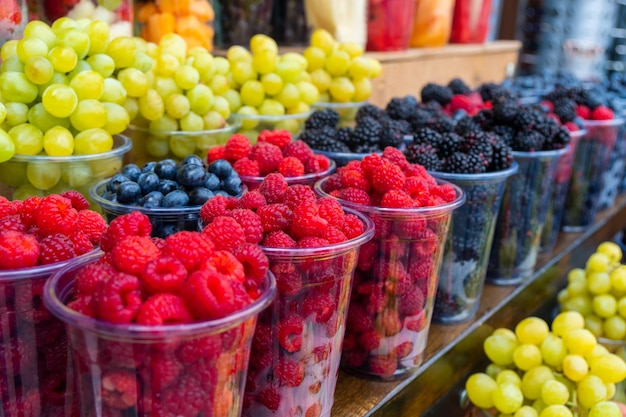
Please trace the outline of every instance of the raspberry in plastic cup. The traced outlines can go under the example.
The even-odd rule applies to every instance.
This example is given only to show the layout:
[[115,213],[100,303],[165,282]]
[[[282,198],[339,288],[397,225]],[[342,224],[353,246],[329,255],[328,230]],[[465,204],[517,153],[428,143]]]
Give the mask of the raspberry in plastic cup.
[[540,240],[557,171],[557,164],[560,157],[568,151],[569,147],[557,150],[533,152],[513,152],[514,158],[519,167],[518,172],[508,179],[500,208],[487,270],[487,282],[499,285],[516,285],[531,276],[536,262],[539,249]]
[[[342,205],[358,211],[371,219],[376,228],[374,238],[361,248],[355,274],[343,347],[342,366],[348,371],[371,378],[382,380],[393,380],[407,377],[421,365],[433,309],[439,269],[452,212],[464,203],[465,195],[462,189],[452,184],[456,197],[452,202],[437,206],[414,208],[384,208],[352,203],[339,199]],[[320,195],[331,196],[324,191],[327,178],[316,183],[315,190]],[[448,183],[444,181],[438,181],[439,185]]]
[[472,319],[477,311],[485,280],[488,257],[491,247],[501,201],[508,178],[516,173],[519,166],[514,161],[511,167],[501,171],[479,174],[458,174],[438,172],[431,172],[433,177],[450,182],[458,186],[464,191],[466,198],[465,204],[453,212],[440,270],[433,316],[433,320],[445,323],[456,323]]
[[347,241],[322,247],[308,248],[278,248],[262,247],[270,262],[270,269],[276,277],[278,292],[276,300],[260,315],[252,346],[243,416],[256,417],[298,415],[330,416],[340,361],[340,356],[352,279],[360,248],[374,236],[374,225],[366,216],[346,208],[345,213],[355,214],[365,225],[363,234]]
[[[333,159],[329,159],[330,164],[328,168],[325,170],[318,172],[311,173],[300,176],[284,177],[288,185],[296,185],[296,184],[313,186],[317,181],[331,175],[336,170],[336,164]],[[243,183],[248,189],[250,191],[257,190],[265,178],[264,176],[257,176],[239,175]]]
[[369,51],[383,51],[406,50],[409,46],[409,39],[412,32],[415,13],[416,0],[370,0],[368,10],[367,35],[367,42],[366,49]]
[[100,259],[103,253],[95,253],[60,270],[44,286],[44,302],[52,314],[65,323],[75,365],[81,415],[132,415],[136,416],[173,415],[186,417],[207,416],[219,416],[236,417],[240,415],[251,343],[258,314],[272,302],[276,290],[273,274],[267,273],[260,297],[247,307],[221,319],[183,324],[152,326],[133,324],[113,324],[90,318],[68,308],[66,304],[72,299],[75,274],[83,267]]

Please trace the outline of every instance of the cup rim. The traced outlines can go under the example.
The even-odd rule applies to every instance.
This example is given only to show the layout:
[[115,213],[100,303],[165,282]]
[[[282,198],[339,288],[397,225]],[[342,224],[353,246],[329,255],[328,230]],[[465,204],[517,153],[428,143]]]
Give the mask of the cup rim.
[[619,126],[624,124],[625,119],[620,117],[615,117],[617,118],[606,120],[591,120],[583,119],[583,124],[585,128],[594,127],[606,127]]
[[67,260],[62,261],[50,264],[42,265],[32,267],[4,270],[0,270],[0,282],[21,280],[26,279],[41,278],[52,274],[71,263],[89,256],[89,255],[100,252],[100,248],[95,248],[86,253]]
[[286,120],[301,119],[305,119],[309,117],[314,111],[307,111],[309,112],[297,113],[293,114],[275,115],[249,115],[238,113],[232,113],[231,117],[235,120],[237,120],[240,122],[243,120],[253,120],[261,122],[274,122]]
[[[287,183],[292,183],[296,184],[301,182],[305,182],[317,179],[321,177],[327,176],[333,173],[336,169],[336,164],[334,160],[328,156],[324,155],[329,159],[329,168],[323,171],[312,173],[306,174],[301,176],[285,177],[284,178]],[[255,176],[239,175],[239,176],[243,183],[249,182],[252,183],[261,183],[265,178],[265,176]]]
[[322,187],[330,176],[319,180],[315,183],[313,188],[316,194],[323,197],[329,197],[337,199],[344,207],[352,208],[357,211],[364,212],[371,214],[385,215],[401,217],[409,217],[415,215],[420,215],[437,214],[446,212],[450,212],[464,204],[466,200],[466,194],[460,187],[448,181],[436,178],[435,179],[438,185],[450,185],[455,191],[457,198],[453,201],[442,205],[434,206],[411,208],[391,208],[366,205],[351,202],[332,196],[324,191]]
[[359,108],[369,103],[368,99],[363,101],[353,102],[354,101],[346,102],[327,102],[319,101],[315,102],[312,106],[314,108],[321,108],[342,109]]
[[[46,307],[53,315],[66,324],[84,330],[95,332],[112,337],[148,341],[158,339],[164,336],[171,337],[183,337],[206,332],[215,332],[231,328],[248,319],[258,314],[272,302],[276,294],[276,283],[273,274],[268,270],[265,279],[266,287],[260,297],[245,308],[223,318],[183,324],[160,325],[155,326],[136,324],[115,324],[92,318],[70,309],[61,299],[55,288],[64,274],[95,261],[105,254],[99,250],[78,261],[70,263],[63,268],[54,273],[52,277],[46,281],[43,292],[43,300]],[[69,289],[73,287],[73,282],[62,289],[62,296],[66,296]]]
[[67,163],[86,162],[106,159],[119,156],[120,157],[132,149],[132,142],[128,136],[121,134],[116,134],[112,136],[114,141],[112,149],[106,152],[91,154],[78,155],[60,156],[38,155],[28,155],[16,154],[9,160],[16,162],[30,162],[53,163]]
[[459,173],[450,173],[438,171],[427,171],[434,177],[449,181],[456,180],[469,180],[473,181],[488,180],[495,180],[504,179],[517,173],[519,168],[517,161],[513,160],[513,161],[510,167],[504,170],[482,173],[467,173],[463,174]]
[[566,153],[571,149],[569,144],[563,148],[554,150],[542,151],[527,152],[523,151],[512,151],[514,158],[534,159],[538,159],[543,158],[552,159],[560,156]]
[[571,138],[576,138],[585,136],[588,132],[587,129],[584,128],[573,131],[570,131],[569,133]]
[[211,129],[195,131],[183,131],[179,130],[175,131],[153,130],[147,127],[143,127],[131,124],[126,128],[130,131],[135,131],[154,135],[173,136],[194,136],[215,134],[228,133],[234,134],[241,126],[240,120],[229,118],[225,127],[217,129]]

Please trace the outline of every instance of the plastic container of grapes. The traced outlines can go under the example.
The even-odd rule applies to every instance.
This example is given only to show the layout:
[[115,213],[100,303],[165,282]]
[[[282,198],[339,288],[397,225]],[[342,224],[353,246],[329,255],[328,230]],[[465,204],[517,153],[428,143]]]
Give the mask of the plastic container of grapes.
[[358,111],[361,107],[369,103],[366,101],[361,101],[359,102],[318,102],[312,105],[313,110],[331,109],[336,111],[339,115],[339,127],[350,127],[355,125],[355,118]]
[[100,321],[81,314],[67,307],[67,303],[72,301],[76,273],[84,266],[98,260],[104,253],[99,252],[65,267],[48,280],[44,289],[44,303],[53,315],[65,324],[75,365],[81,415],[122,415],[126,413],[133,416],[178,415],[187,417],[206,416],[221,416],[236,417],[240,415],[251,344],[258,315],[270,304],[276,293],[276,284],[272,274],[268,272],[259,298],[246,308],[221,319],[183,324],[152,326],[133,324],[116,324]]
[[409,40],[413,30],[416,0],[369,0],[367,30],[367,42],[366,49],[369,51],[383,51],[406,50],[409,46]]
[[[375,234],[373,239],[361,248],[355,273],[343,346],[342,367],[351,373],[377,380],[390,380],[406,378],[421,366],[432,315],[439,271],[452,213],[465,202],[465,193],[458,186],[451,184],[457,196],[453,202],[438,206],[403,209],[395,208],[385,208],[356,204],[339,199],[342,205],[353,209],[369,217],[375,225]],[[322,179],[315,184],[315,192],[322,196],[331,196],[324,191],[327,179]],[[438,180],[438,184],[450,184],[445,181]]]
[[297,138],[304,129],[304,123],[313,112],[282,115],[251,115],[235,113],[230,116],[241,124],[238,133],[243,134],[249,138],[252,143],[256,143],[257,138],[260,132],[264,130],[286,130],[290,132],[294,138]]
[[564,212],[568,189],[572,174],[575,155],[579,140],[586,134],[586,130],[570,131],[570,137],[569,150],[559,158],[557,165],[557,171],[552,190],[552,196],[548,203],[548,207],[545,221],[541,236],[540,247],[540,252],[544,253],[552,251],[556,243]]
[[125,163],[134,163],[141,166],[150,161],[168,159],[181,160],[193,153],[205,159],[208,150],[215,146],[225,144],[228,138],[240,129],[240,124],[237,120],[229,119],[227,125],[223,128],[190,132],[186,131],[153,131],[145,127],[130,125],[125,132],[132,139],[133,147],[125,159]]
[[566,232],[581,232],[594,222],[599,206],[603,175],[608,171],[610,157],[618,138],[620,130],[625,122],[623,118],[603,121],[584,121],[584,126],[587,131],[586,135],[579,139],[578,148],[575,154],[572,177],[569,184],[562,225],[562,230]]
[[[330,164],[328,169],[319,172],[306,174],[301,176],[288,177],[284,177],[288,185],[295,185],[297,184],[313,186],[317,181],[331,175],[336,170],[336,164],[334,160],[330,158]],[[265,177],[261,176],[252,176],[240,175],[240,179],[249,191],[257,190],[263,181]]]
[[618,131],[616,142],[609,158],[608,166],[602,178],[602,188],[599,199],[599,210],[604,210],[613,207],[616,198],[620,192],[620,188],[626,165],[626,123],[621,125]]
[[491,248],[500,205],[508,178],[517,172],[518,166],[515,160],[511,167],[502,171],[479,174],[457,174],[438,172],[431,172],[433,177],[450,182],[458,186],[465,192],[466,203],[453,212],[440,270],[438,285],[433,316],[433,320],[445,323],[459,323],[473,318],[477,311],[485,280],[488,257]]
[[487,270],[487,282],[499,285],[516,285],[532,275],[539,250],[540,239],[544,224],[549,200],[552,195],[552,190],[557,171],[557,164],[560,157],[568,151],[569,147],[558,150],[531,152],[513,152],[514,158],[519,167],[518,172],[508,179],[499,212]]
[[[252,417],[285,416],[292,415],[293,408],[301,408],[301,416],[330,416],[341,357],[341,348],[346,327],[346,318],[353,276],[359,256],[359,249],[374,236],[374,225],[367,217],[353,210],[345,208],[345,212],[358,216],[364,224],[364,232],[359,236],[344,242],[316,248],[276,248],[262,247],[270,262],[270,269],[276,277],[278,292],[276,299],[260,316],[253,342],[243,416]],[[274,402],[267,402],[270,394],[281,400]]]
[[81,192],[84,196],[88,196],[90,187],[102,179],[110,177],[121,170],[124,155],[130,150],[132,145],[130,139],[123,135],[114,135],[114,144],[111,151],[96,154],[63,156],[21,155],[15,155],[10,160],[0,164],[0,192],[9,199],[22,200],[30,196],[36,195],[41,196],[58,193],[72,189]]

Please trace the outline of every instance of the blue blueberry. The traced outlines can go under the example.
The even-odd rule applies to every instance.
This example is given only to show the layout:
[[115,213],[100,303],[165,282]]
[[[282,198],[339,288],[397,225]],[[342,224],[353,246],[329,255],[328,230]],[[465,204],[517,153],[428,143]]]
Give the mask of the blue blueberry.
[[222,189],[232,196],[238,196],[242,191],[242,184],[241,180],[238,175],[235,173],[222,181]]
[[154,171],[160,179],[175,180],[177,173],[177,168],[176,164],[173,160],[169,159],[167,160],[161,161],[156,164]]
[[107,191],[101,196],[105,199],[112,202],[117,202],[117,193],[111,191]]
[[214,195],[220,195],[226,197],[230,197],[230,196],[226,191],[222,190],[219,190],[214,192]]
[[211,163],[208,168],[208,172],[213,173],[221,179],[225,179],[231,174],[233,170],[231,165],[227,160],[220,159]]
[[136,204],[141,196],[141,188],[136,182],[130,181],[125,182],[121,183],[117,191],[118,202],[122,204]]
[[149,172],[153,172],[156,165],[156,162],[152,161],[151,162],[147,162],[142,168],[141,171],[142,173]]
[[152,235],[155,237],[164,238],[170,235],[181,231],[179,227],[175,224],[171,223],[162,223],[164,224],[159,224],[154,227]]
[[173,191],[178,189],[179,187],[177,182],[176,181],[170,180],[164,179],[166,180],[162,180],[159,182],[158,191],[159,191],[164,195],[166,195]]
[[169,193],[164,197],[163,202],[163,207],[183,207],[188,205],[189,201],[189,196],[185,191],[181,190],[176,190]]
[[203,186],[204,187],[210,190],[215,191],[220,189],[221,183],[220,179],[214,174],[208,174]]
[[179,167],[177,177],[179,184],[187,188],[195,188],[203,185],[205,181],[207,174],[203,166],[192,164],[190,165],[184,165]]
[[161,192],[157,191],[152,191],[143,197],[142,202],[143,207],[148,208],[156,208],[161,207],[163,202],[164,196]]
[[145,195],[149,193],[158,189],[159,185],[159,178],[157,174],[153,172],[147,172],[141,174],[137,182],[141,188],[143,194]]
[[122,183],[130,181],[130,179],[124,175],[120,173],[116,174],[111,178],[107,184],[106,188],[108,191],[117,192],[117,191]]
[[204,167],[204,163],[202,159],[198,156],[193,154],[189,155],[182,160],[181,165],[198,165]]
[[204,204],[208,200],[214,196],[214,193],[209,189],[202,187],[200,187],[193,190],[188,193],[189,197],[189,206],[199,206]]
[[138,180],[139,176],[141,173],[141,169],[135,164],[128,164],[123,168],[122,172],[125,176],[131,180],[136,182]]

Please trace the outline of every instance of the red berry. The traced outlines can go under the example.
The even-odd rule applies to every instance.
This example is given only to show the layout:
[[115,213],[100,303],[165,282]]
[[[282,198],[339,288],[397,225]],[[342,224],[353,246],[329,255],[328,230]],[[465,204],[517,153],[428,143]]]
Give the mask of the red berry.
[[263,231],[267,233],[276,231],[285,230],[290,226],[293,213],[289,207],[283,204],[269,204],[258,209],[257,212],[261,219],[263,227]]
[[361,169],[341,169],[339,172],[341,179],[342,188],[356,188],[368,192],[372,186]]
[[268,204],[277,203],[283,203],[285,193],[287,189],[288,185],[284,178],[281,174],[270,174],[266,176],[260,185],[258,191],[264,196]]
[[599,106],[597,107],[591,111],[591,119],[594,120],[610,120],[614,119],[614,114],[612,110],[606,106]]
[[334,244],[343,242],[347,240],[347,238],[343,232],[337,228],[329,225],[324,231],[321,238],[325,240],[330,244]]
[[281,347],[287,352],[292,353],[299,351],[301,349],[303,340],[303,333],[304,327],[302,318],[296,315],[291,315],[284,318],[278,323],[277,327],[278,341]]
[[203,270],[198,270],[190,275],[183,286],[182,295],[187,305],[197,320],[209,320],[224,317],[236,310],[233,288],[224,276],[215,271]]
[[374,322],[373,317],[367,312],[365,307],[359,304],[354,304],[352,302],[348,311],[347,321],[346,328],[354,332],[364,332],[369,330],[373,328]]
[[242,196],[239,200],[238,205],[237,203],[237,208],[243,209],[256,210],[268,204],[264,196],[258,191],[249,191]]
[[75,229],[69,237],[73,245],[76,256],[79,256],[86,253],[92,251],[94,247],[88,236],[79,229]]
[[236,282],[243,283],[245,280],[245,274],[243,266],[231,252],[223,250],[218,250],[203,263],[201,269],[217,273],[223,276],[224,279],[227,279],[231,282]]
[[277,171],[285,177],[294,177],[303,176],[305,173],[305,168],[302,162],[298,159],[294,157],[286,157],[278,164]]
[[403,190],[406,178],[400,166],[390,163],[385,163],[373,171],[372,178],[372,187],[377,191],[383,194],[391,190]]
[[396,208],[409,208],[414,206],[414,202],[411,196],[404,191],[400,190],[390,190],[384,194],[380,204],[381,207]]
[[163,405],[163,415],[170,416],[196,417],[205,408],[209,394],[209,390],[203,385],[202,381],[196,378],[191,372],[187,373],[183,372],[179,378],[169,389],[164,391],[161,402]]
[[353,214],[345,214],[345,220],[342,226],[342,230],[345,235],[348,239],[352,239],[357,237],[361,235],[365,232],[365,226],[360,218]]
[[319,216],[319,208],[317,203],[302,203],[294,208],[291,227],[291,233],[293,237],[299,239],[310,236],[320,237],[329,224],[326,220]]
[[90,263],[81,268],[75,275],[75,285],[74,289],[77,296],[93,296],[98,290],[101,284],[117,273],[111,264],[104,262],[93,262],[95,263]]
[[306,167],[306,162],[314,156],[312,149],[304,142],[300,140],[295,141],[290,143],[283,149],[283,153],[284,157],[294,157],[300,160]]
[[137,401],[137,394],[140,390],[139,387],[140,383],[133,372],[124,370],[108,370],[102,375],[101,392],[101,396],[103,404],[114,409],[123,410],[136,405]]
[[278,146],[265,142],[260,142],[253,146],[250,152],[249,158],[258,162],[261,175],[266,175],[270,173],[276,172],[279,164],[283,158],[281,150]]
[[372,202],[369,194],[365,191],[361,189],[355,188],[347,188],[340,190],[338,197],[339,198],[346,201],[357,204],[366,205],[371,205]]
[[50,264],[67,260],[74,258],[76,255],[72,241],[67,236],[57,233],[45,237],[39,242],[40,248],[38,263],[42,265],[45,264]]
[[396,148],[388,146],[383,150],[382,159],[389,161],[404,170],[408,165],[410,165],[405,156],[402,152]]
[[277,286],[279,293],[288,296],[292,296],[298,293],[303,288],[302,277],[300,273],[292,263],[276,263],[271,268],[272,273],[275,275]]
[[206,224],[210,223],[215,217],[225,215],[230,209],[229,207],[230,203],[228,198],[220,195],[217,195],[207,201],[201,208],[200,213],[200,217],[202,221]]
[[42,198],[37,196],[32,196],[27,198],[23,201],[20,213],[21,219],[25,226],[30,226],[36,224],[36,211],[38,207],[42,200]]
[[183,370],[183,366],[173,355],[161,354],[159,355],[151,355],[145,365],[139,372],[145,388],[149,385],[153,393],[159,393],[172,385],[176,381]]
[[98,213],[91,210],[83,210],[78,212],[77,227],[80,231],[86,235],[90,242],[94,245],[100,244],[103,234],[107,229],[106,220]]
[[239,134],[234,134],[226,142],[224,151],[225,155],[225,159],[232,163],[242,158],[247,157],[250,153],[252,146],[249,140],[245,135]]
[[421,312],[424,306],[424,295],[422,291],[419,286],[415,285],[411,285],[401,296],[398,302],[398,307],[400,314],[407,316],[411,316],[417,314]]
[[60,193],[61,196],[66,198],[70,200],[74,208],[79,211],[88,209],[90,205],[89,201],[79,192],[75,190],[70,190]]
[[277,388],[271,386],[267,386],[267,387],[258,393],[256,398],[258,402],[267,408],[271,411],[275,411],[279,409],[281,398]]
[[218,145],[209,149],[207,153],[207,162],[210,163],[220,159],[225,159],[226,155],[225,150],[225,145]]
[[584,119],[589,119],[591,115],[591,110],[586,106],[580,104],[576,106],[576,115]]
[[295,240],[282,230],[278,230],[267,234],[261,244],[263,246],[271,247],[276,248],[295,248],[296,244]]
[[274,130],[270,131],[264,130],[259,133],[258,142],[267,142],[277,146],[282,150],[292,141],[292,137],[291,133],[287,130]]
[[17,213],[14,206],[13,205],[10,200],[3,196],[0,196],[0,219],[4,217],[12,215],[17,214]]
[[141,305],[137,313],[136,322],[140,324],[153,325],[179,324],[192,322],[193,318],[188,310],[184,300],[180,297],[173,294],[164,293],[160,293],[151,296]]
[[370,356],[369,361],[369,367],[371,372],[377,375],[384,377],[390,377],[396,372],[398,363],[396,358],[392,356],[387,356],[379,355],[377,356]]
[[172,256],[182,263],[189,273],[197,269],[205,259],[212,255],[215,249],[215,245],[207,235],[199,232],[182,231],[177,233],[170,235],[165,239],[166,245],[163,251],[164,255]]
[[234,162],[233,169],[241,176],[258,177],[261,175],[260,172],[259,164],[257,161],[249,159],[248,157],[244,157]]
[[165,293],[177,294],[180,289],[182,284],[187,276],[187,270],[181,261],[171,256],[162,256],[148,262],[141,272],[141,279],[142,287],[148,294]]
[[149,237],[139,236],[128,236],[123,238],[111,251],[113,264],[119,271],[125,272],[136,275],[140,274],[148,262],[159,257],[161,253]]
[[212,222],[205,227],[202,233],[209,237],[215,246],[216,250],[226,250],[230,251],[246,242],[246,236],[244,231],[235,218],[223,216],[218,216],[212,220]]
[[213,358],[217,357],[222,348],[221,338],[217,335],[209,335],[183,341],[177,351],[177,356],[183,363],[187,364],[195,362],[202,358]]
[[133,321],[142,303],[139,279],[135,276],[121,272],[109,275],[109,278],[102,282],[95,294],[95,310],[98,318],[112,323],[129,323]]
[[576,123],[569,121],[571,122],[567,122],[563,125],[566,127],[569,132],[572,132],[580,130],[580,128]]
[[78,219],[78,213],[76,209],[72,207],[72,201],[59,195],[52,194],[43,198],[36,211],[36,224],[41,232],[46,235],[56,233],[69,234],[74,228]]
[[263,228],[260,216],[251,210],[243,209],[234,209],[227,215],[234,218],[244,231],[245,241],[248,243],[258,244],[263,238]]
[[381,336],[374,330],[369,330],[360,334],[358,338],[358,343],[361,348],[367,350],[365,351],[370,351],[378,349],[380,345],[381,340]]
[[269,268],[269,260],[260,247],[255,244],[247,243],[235,248],[233,254],[236,258],[243,266],[246,279],[252,281],[253,285],[258,286],[262,284],[265,278],[266,273]]
[[26,233],[26,226],[22,222],[20,215],[16,214],[12,215],[8,215],[0,219],[0,231],[14,231],[22,233]]
[[274,367],[274,374],[280,384],[289,387],[297,387],[303,382],[305,374],[305,367],[304,363],[283,358],[276,363]]
[[336,310],[336,304],[331,295],[327,293],[315,292],[304,299],[303,306],[303,311],[306,316],[313,315],[316,322],[321,323],[327,322],[332,316]]
[[121,241],[124,237],[131,236],[150,236],[152,230],[152,226],[148,217],[137,211],[135,211],[128,214],[120,216],[111,221],[107,230],[102,236],[100,244],[103,251],[110,252],[117,242]]
[[402,323],[400,319],[396,310],[392,308],[385,308],[381,313],[379,317],[381,321],[382,326],[385,336],[390,337],[395,335],[399,333],[402,327]]
[[14,269],[31,267],[37,265],[38,258],[40,253],[40,246],[38,240],[33,236],[15,231],[4,231],[0,233],[0,269]]
[[292,185],[287,188],[284,194],[284,198],[283,203],[293,210],[297,206],[301,204],[308,203],[308,204],[315,203],[317,199],[315,194],[309,186],[298,184],[295,185]]

